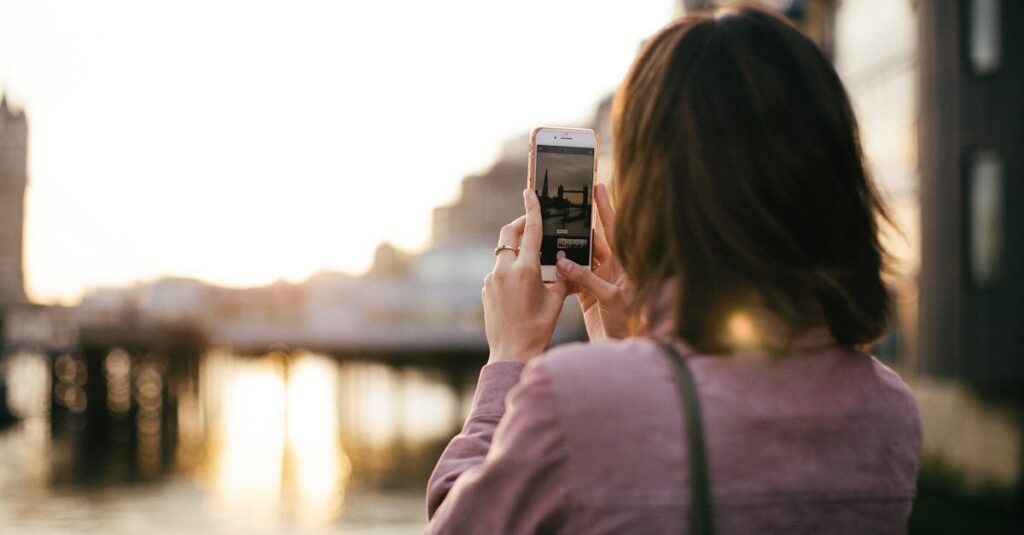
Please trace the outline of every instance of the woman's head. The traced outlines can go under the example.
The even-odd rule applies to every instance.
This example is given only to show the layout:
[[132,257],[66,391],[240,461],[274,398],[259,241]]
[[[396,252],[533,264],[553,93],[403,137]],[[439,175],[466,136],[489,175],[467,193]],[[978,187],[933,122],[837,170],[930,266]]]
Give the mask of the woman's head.
[[756,303],[780,316],[793,333],[824,322],[840,344],[859,345],[878,339],[888,324],[890,300],[881,277],[885,255],[878,239],[876,217],[885,217],[883,206],[864,168],[855,119],[842,84],[829,62],[812,42],[779,16],[757,9],[741,8],[687,16],[666,27],[645,45],[616,97],[614,113],[617,219],[615,247],[625,270],[636,285],[638,299],[645,301],[670,278],[679,281],[675,312],[678,333],[701,351],[729,351],[725,325],[732,315]]

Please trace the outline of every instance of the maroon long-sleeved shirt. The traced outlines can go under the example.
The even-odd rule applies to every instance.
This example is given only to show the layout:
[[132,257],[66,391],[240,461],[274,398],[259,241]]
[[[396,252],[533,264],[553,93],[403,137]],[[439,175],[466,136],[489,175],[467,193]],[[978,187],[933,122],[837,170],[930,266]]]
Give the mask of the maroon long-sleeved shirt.
[[[633,339],[561,346],[525,365],[503,361],[483,367],[471,412],[461,433],[452,440],[438,462],[428,486],[429,533],[686,533],[689,498],[683,417],[674,372],[659,348],[650,339]],[[689,359],[702,406],[716,527],[718,533],[904,533],[915,490],[921,432],[918,410],[910,391],[897,375],[873,357],[837,345],[823,327],[801,336],[788,355],[693,356]],[[680,342],[676,347],[685,354],[694,352]]]

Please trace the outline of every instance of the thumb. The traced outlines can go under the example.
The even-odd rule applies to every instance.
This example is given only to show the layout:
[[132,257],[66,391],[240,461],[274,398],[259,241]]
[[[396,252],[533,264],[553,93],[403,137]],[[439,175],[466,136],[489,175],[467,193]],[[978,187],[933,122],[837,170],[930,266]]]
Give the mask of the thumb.
[[590,270],[585,268],[570,260],[566,259],[559,259],[556,265],[558,272],[567,280],[577,286],[587,290],[593,294],[600,301],[606,301],[612,299],[617,289],[614,285],[602,279]]
[[566,281],[557,281],[544,284],[554,300],[560,303],[571,293],[571,289],[570,284]]

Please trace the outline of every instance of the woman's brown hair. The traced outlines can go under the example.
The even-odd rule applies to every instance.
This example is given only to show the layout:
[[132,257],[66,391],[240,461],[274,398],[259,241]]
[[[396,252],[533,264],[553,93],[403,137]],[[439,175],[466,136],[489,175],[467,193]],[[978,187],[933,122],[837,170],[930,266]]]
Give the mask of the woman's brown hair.
[[668,25],[645,45],[617,95],[614,106],[616,230],[615,248],[627,275],[636,285],[637,303],[648,302],[666,282],[677,279],[675,303],[676,333],[700,351],[714,353],[731,351],[725,323],[737,311],[758,304],[782,318],[791,336],[824,322],[840,345],[859,346],[875,340],[885,332],[890,316],[890,298],[881,277],[886,257],[878,236],[878,221],[888,221],[883,203],[865,169],[856,123],[847,95],[833,67],[813,42],[782,18],[760,9],[745,7],[691,15]]

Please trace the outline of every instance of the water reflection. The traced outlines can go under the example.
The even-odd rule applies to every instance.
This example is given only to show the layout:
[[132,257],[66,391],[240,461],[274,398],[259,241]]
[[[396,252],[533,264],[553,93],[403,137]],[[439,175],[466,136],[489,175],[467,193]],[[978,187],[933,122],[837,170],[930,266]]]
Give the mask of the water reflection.
[[66,354],[57,358],[54,364],[54,377],[56,383],[54,389],[54,399],[60,404],[66,407],[75,413],[82,413],[87,408],[87,399],[83,386],[88,378],[85,364],[81,360]]
[[214,421],[221,424],[214,431],[212,442],[215,461],[217,499],[220,505],[229,511],[229,517],[245,523],[252,529],[262,526],[272,530],[278,517],[285,439],[285,426],[286,392],[280,362],[265,358],[232,366],[225,377],[220,402],[216,405],[221,414],[214,414]]
[[5,378],[8,391],[8,404],[12,412],[25,418],[32,418],[45,417],[49,409],[49,402],[50,370],[44,356],[26,351],[4,356],[0,370]]
[[[163,370],[158,361],[144,361],[139,364],[135,380],[134,396],[137,408],[136,419],[138,458],[140,473],[144,476],[152,476],[160,472],[163,455],[163,430],[164,389]],[[108,381],[108,401],[109,399],[110,386]]]
[[[367,362],[340,362],[327,356],[300,351],[247,356],[220,349],[206,352],[192,376],[173,373],[175,361],[113,348],[99,355],[95,367],[86,355],[5,354],[1,360],[12,410],[24,418],[18,427],[0,436],[0,491],[0,525],[16,526],[19,533],[139,533],[236,533],[375,532],[417,532],[423,528],[422,493],[427,475],[440,450],[461,422],[475,370],[471,364],[464,370],[399,367]],[[102,380],[100,390],[90,379]]]
[[107,383],[107,408],[116,415],[124,415],[129,412],[131,404],[131,385],[130,381],[131,365],[131,359],[125,350],[115,349],[108,354],[104,363],[104,370]]
[[309,355],[297,360],[287,379],[287,445],[294,468],[298,520],[305,525],[321,526],[339,513],[350,471],[350,463],[341,445],[337,406],[337,375],[332,363],[321,357]]
[[292,360],[280,352],[257,359],[242,359],[225,354],[215,354],[206,360],[204,370],[217,380],[206,382],[220,399],[212,405],[207,418],[216,423],[213,441],[216,496],[219,506],[226,509],[229,517],[245,523],[250,530],[273,531],[282,511],[282,492],[288,497],[297,523],[308,526],[321,526],[333,520],[340,512],[350,465],[339,436],[337,401],[337,370],[334,363],[322,356],[303,353]]

